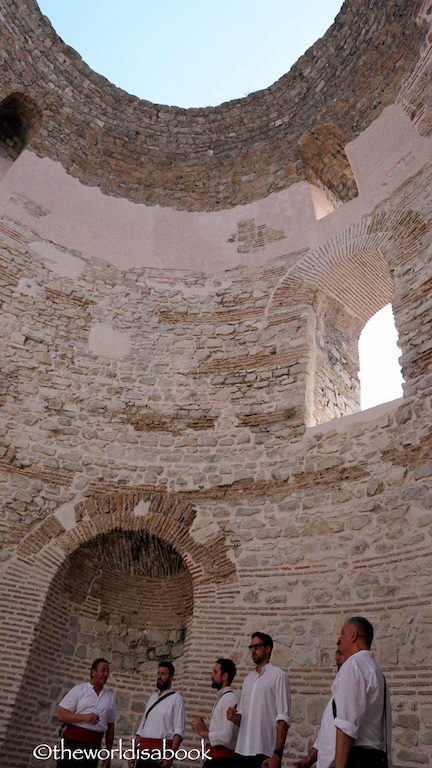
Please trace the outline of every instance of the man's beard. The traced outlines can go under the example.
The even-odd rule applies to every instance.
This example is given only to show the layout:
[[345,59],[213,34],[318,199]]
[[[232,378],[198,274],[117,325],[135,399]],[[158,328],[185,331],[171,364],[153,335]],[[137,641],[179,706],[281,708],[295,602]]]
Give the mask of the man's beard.
[[159,691],[163,691],[168,689],[170,685],[170,681],[168,680],[163,682],[158,682],[157,681],[156,686]]
[[222,688],[222,684],[217,683],[214,681],[213,680],[211,686],[213,689],[220,690]]

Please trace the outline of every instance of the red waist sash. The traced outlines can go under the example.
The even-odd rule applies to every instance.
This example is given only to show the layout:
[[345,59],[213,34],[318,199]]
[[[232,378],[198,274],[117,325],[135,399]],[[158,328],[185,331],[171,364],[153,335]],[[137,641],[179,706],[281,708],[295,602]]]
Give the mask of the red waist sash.
[[64,736],[73,740],[79,742],[93,746],[101,746],[104,731],[96,731],[71,724],[68,724],[63,733]]
[[234,756],[234,751],[224,746],[220,745],[211,746],[210,744],[206,744],[206,749],[208,753],[211,758],[230,758]]

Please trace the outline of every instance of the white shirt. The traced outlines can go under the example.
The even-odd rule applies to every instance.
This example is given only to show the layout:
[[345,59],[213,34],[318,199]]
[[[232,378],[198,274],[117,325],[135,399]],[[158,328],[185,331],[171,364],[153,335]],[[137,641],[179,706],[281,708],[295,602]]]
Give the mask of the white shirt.
[[85,722],[80,722],[74,723],[74,725],[94,731],[101,732],[106,732],[108,728],[108,724],[116,721],[118,717],[115,699],[113,694],[110,690],[103,687],[98,695],[96,693],[93,686],[88,682],[73,687],[64,697],[58,707],[62,707],[73,713],[77,713],[88,714],[94,712],[99,715],[99,722],[95,725]]
[[250,673],[246,678],[243,685],[240,703],[238,710],[242,717],[236,747],[236,753],[243,755],[251,755],[263,754],[270,757],[273,753],[276,743],[277,721],[282,720],[290,725],[290,688],[288,676],[280,669],[269,663],[262,668],[260,675],[255,671]]
[[318,750],[317,764],[317,768],[330,768],[334,762],[336,743],[336,728],[332,708],[332,699],[330,699],[324,711],[321,721],[320,729],[313,747]]
[[219,690],[218,695],[212,713],[208,730],[209,734],[208,738],[211,746],[223,746],[234,751],[238,733],[238,727],[232,722],[227,719],[226,712],[229,707],[233,707],[239,703],[237,697],[230,687],[227,686]]
[[387,688],[386,719],[386,728],[384,721],[384,677],[372,653],[367,650],[362,650],[349,657],[341,667],[332,685],[332,693],[336,706],[335,726],[354,739],[355,746],[367,746],[386,751],[390,762],[391,750],[391,709],[389,693]]
[[[160,696],[158,692],[151,695],[147,703],[146,709],[137,732],[137,736],[156,739],[172,739],[176,733],[183,738],[185,727],[185,715],[184,702],[182,696],[175,691],[168,696],[165,690]],[[152,710],[146,720],[146,714],[149,709],[159,698],[162,699]]]

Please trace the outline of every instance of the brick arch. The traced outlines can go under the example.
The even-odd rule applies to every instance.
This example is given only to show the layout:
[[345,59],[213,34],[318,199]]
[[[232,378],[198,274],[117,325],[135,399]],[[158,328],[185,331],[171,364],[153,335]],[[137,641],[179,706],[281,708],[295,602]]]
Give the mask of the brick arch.
[[[377,311],[393,300],[394,288],[394,273],[402,273],[407,262],[421,251],[422,240],[428,231],[428,224],[418,212],[404,209],[387,214],[377,214],[351,226],[302,256],[297,263],[282,276],[269,299],[265,312],[267,322],[271,325],[282,325],[289,320],[293,313],[303,318],[303,323],[308,329],[304,352],[305,400],[304,411],[307,424],[321,423],[360,410],[358,339],[365,324]],[[407,376],[403,367],[405,381]]]
[[320,291],[336,300],[364,325],[380,308],[390,301],[393,289],[392,269],[419,251],[421,238],[428,230],[428,224],[419,213],[409,210],[402,210],[387,214],[378,214],[365,219],[340,232],[332,238],[306,254],[283,275],[270,298],[264,314],[270,322],[276,322],[287,306],[312,302],[316,291]]
[[[102,493],[96,493],[75,506],[76,526],[66,531],[54,516],[45,520],[37,529],[26,537],[18,548],[18,557],[34,557],[52,547],[68,556],[78,548],[96,536],[118,530],[145,531],[167,542],[181,555],[189,570],[194,581],[218,583],[231,580],[234,576],[235,568],[228,556],[224,537],[222,533],[211,539],[207,545],[197,542],[191,534],[190,529],[195,517],[193,502],[188,497],[181,494],[171,494],[156,489],[148,490],[133,490]],[[141,504],[146,513],[135,515],[134,510]]]

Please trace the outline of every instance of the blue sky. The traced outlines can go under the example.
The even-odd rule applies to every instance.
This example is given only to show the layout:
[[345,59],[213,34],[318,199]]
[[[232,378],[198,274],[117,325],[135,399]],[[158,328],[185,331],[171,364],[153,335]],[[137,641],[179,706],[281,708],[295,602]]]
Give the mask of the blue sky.
[[[66,43],[76,49],[89,66],[129,93],[152,102],[189,108],[194,107],[214,106],[269,86],[287,72],[297,60],[331,25],[342,4],[341,0],[239,0],[126,0],[120,3],[116,0],[39,0],[40,8]],[[380,312],[364,329],[359,346],[361,366],[362,409],[402,396],[401,378],[393,317],[390,306]]]
[[289,70],[297,60],[331,25],[342,4],[340,0],[226,0],[110,0],[40,0],[39,6],[65,42],[75,48],[92,68],[129,93],[154,102],[185,107],[213,106],[269,86]]

